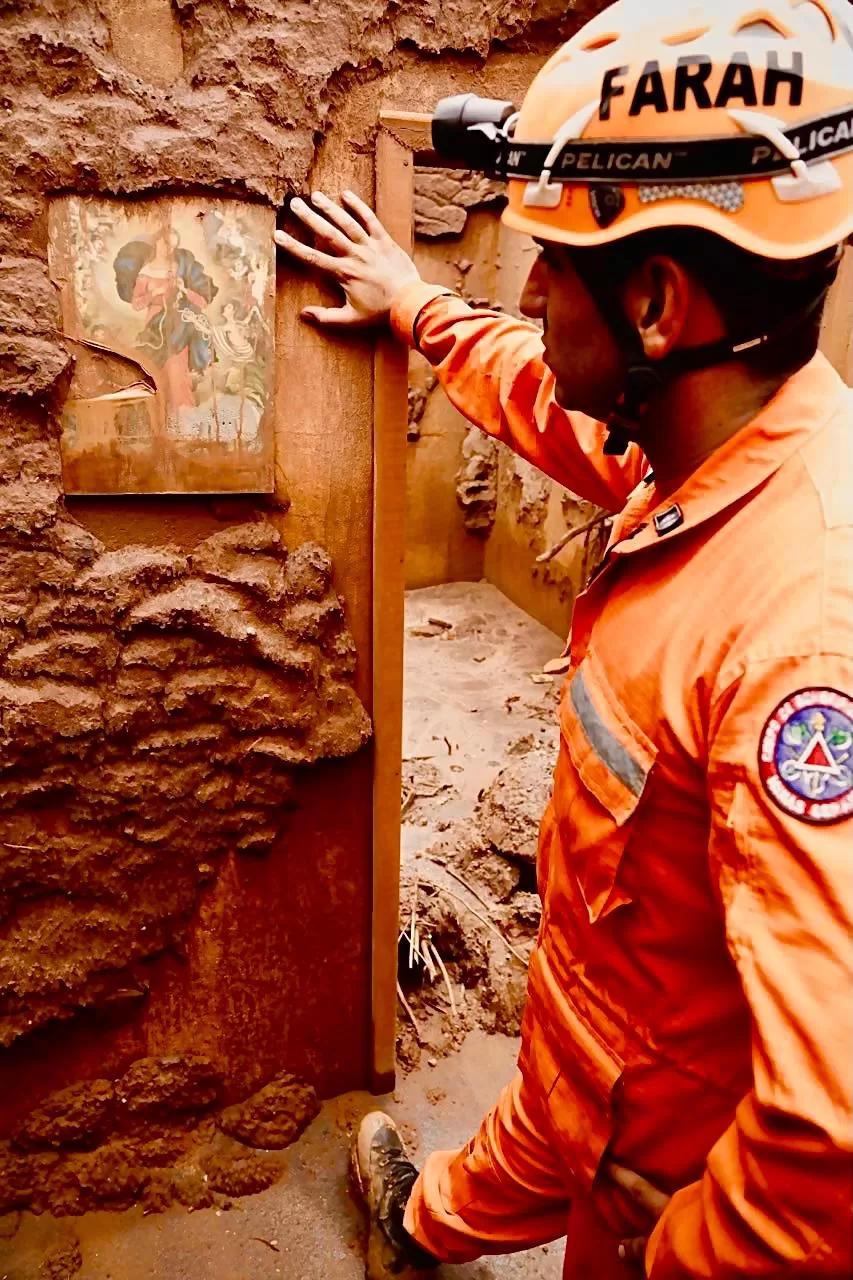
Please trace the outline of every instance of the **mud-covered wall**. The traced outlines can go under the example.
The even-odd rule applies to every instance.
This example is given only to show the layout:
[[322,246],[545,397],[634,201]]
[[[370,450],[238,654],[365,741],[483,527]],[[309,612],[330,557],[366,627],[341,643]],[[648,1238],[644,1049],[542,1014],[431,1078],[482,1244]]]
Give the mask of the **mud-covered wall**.
[[[484,576],[520,607],[562,637],[568,634],[574,601],[604,551],[607,527],[601,524],[560,547],[568,532],[583,528],[601,513],[594,505],[569,492],[502,445],[497,447],[497,498],[495,523],[486,545]],[[498,241],[499,268],[497,302],[506,313],[518,315],[518,304],[535,252],[532,242],[501,226]]]
[[53,195],[241,197],[279,208],[291,193],[350,186],[372,198],[375,126],[380,108],[416,109],[459,87],[516,98],[556,42],[578,24],[580,11],[555,0],[518,0],[499,7],[461,0],[31,0],[2,5],[0,76],[0,582],[0,1029],[0,1136],[45,1106],[73,1127],[77,1095],[46,1096],[96,1078],[108,1094],[139,1061],[179,1078],[188,1054],[202,1055],[224,1103],[234,1102],[286,1069],[327,1095],[368,1080],[370,1035],[371,757],[366,744],[371,698],[372,356],[369,339],[329,340],[299,324],[298,309],[322,287],[286,263],[279,265],[276,328],[276,492],[271,499],[64,499],[55,411],[68,384],[72,358],[47,270],[48,207]]
[[[560,635],[567,634],[573,602],[600,550],[602,537],[595,531],[580,537],[545,563],[536,562],[571,529],[590,521],[596,511],[468,424],[443,395],[425,359],[413,353],[410,364],[406,577],[410,589],[446,582],[488,579],[521,607]],[[534,250],[532,242],[500,226],[501,188],[474,174],[422,168],[415,172],[416,259],[423,277],[456,291],[468,301],[518,315],[518,303]]]
[[174,550],[131,547],[108,553],[76,525],[60,525],[66,555],[22,551],[7,558],[8,616],[18,614],[25,626],[5,629],[0,674],[3,749],[0,764],[0,813],[4,931],[0,970],[0,1045],[5,1046],[56,1018],[69,1018],[75,1010],[143,999],[148,985],[135,965],[178,943],[204,886],[217,877],[226,854],[264,855],[282,837],[297,781],[294,770],[322,759],[349,756],[369,740],[369,720],[351,686],[356,654],[340,601],[331,588],[331,560],[321,548],[307,542],[288,555],[274,526],[257,522],[229,527],[199,544],[188,559]]
[[[479,580],[484,574],[486,540],[494,521],[496,496],[494,450],[488,441],[473,432],[468,447],[469,425],[444,396],[427,361],[415,352],[410,357],[409,425],[407,461],[406,582],[411,589],[449,581]],[[481,179],[441,172],[417,171],[415,183],[415,257],[423,277],[454,290],[471,299],[493,297],[496,286],[497,219],[480,207],[461,203],[489,187]]]

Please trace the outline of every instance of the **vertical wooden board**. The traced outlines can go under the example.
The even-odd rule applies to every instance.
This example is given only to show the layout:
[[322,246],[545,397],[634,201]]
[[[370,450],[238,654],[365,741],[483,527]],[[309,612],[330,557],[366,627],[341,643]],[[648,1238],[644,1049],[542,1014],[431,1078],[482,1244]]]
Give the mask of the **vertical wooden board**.
[[[373,398],[372,343],[369,334],[352,336],[320,331],[300,319],[301,308],[312,303],[339,301],[340,295],[317,274],[303,270],[289,256],[279,254],[276,331],[276,495],[291,505],[280,526],[289,546],[308,540],[320,542],[333,558],[336,588],[341,592],[358,654],[356,689],[370,711],[372,691],[372,558],[373,446],[372,442]],[[348,186],[369,201],[373,182],[373,157],[354,153],[344,129],[327,140],[312,178],[313,186],[335,195]],[[370,811],[366,801],[367,839],[369,835]],[[288,229],[298,233],[294,218]]]
[[[316,329],[299,318],[304,305],[339,300],[339,293],[314,272],[305,271],[283,253],[278,260],[276,347],[278,370],[276,393],[276,496],[291,505],[278,522],[289,547],[308,540],[319,542],[333,557],[335,588],[340,592],[357,652],[356,691],[371,714],[373,697],[373,345],[371,335],[345,335]],[[338,911],[321,936],[324,960],[311,965],[311,980],[326,1015],[336,1018],[340,1057],[333,1065],[338,1088],[364,1087],[371,1077],[372,1047],[370,1023],[372,955],[373,759],[368,754],[343,764],[340,779],[347,797],[346,842],[335,874],[345,876],[351,891],[346,912]],[[307,189],[321,189],[334,196],[349,187],[370,201],[373,188],[374,156],[354,150],[347,126],[326,138]],[[314,791],[316,808],[301,819],[320,830],[330,804],[337,804],[337,793]],[[323,882],[334,903],[339,896],[331,883]],[[343,950],[352,952],[344,970],[339,961]],[[295,218],[288,226],[298,234]]]
[[[372,1088],[378,1093],[393,1087],[395,1065],[397,954],[399,909],[402,736],[406,446],[408,352],[390,334],[381,338],[376,349],[374,371],[374,586],[373,591],[375,776],[374,780],[372,980]],[[411,252],[413,211],[413,160],[409,149],[382,127],[376,143],[376,212],[396,241]]]

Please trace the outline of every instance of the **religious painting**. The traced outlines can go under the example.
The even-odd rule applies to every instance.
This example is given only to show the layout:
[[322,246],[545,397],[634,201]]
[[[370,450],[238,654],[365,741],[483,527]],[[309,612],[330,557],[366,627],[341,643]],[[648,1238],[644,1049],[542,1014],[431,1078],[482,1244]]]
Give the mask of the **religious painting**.
[[273,488],[273,439],[274,211],[262,205],[230,200],[179,198],[133,201],[62,197],[51,205],[49,253],[51,277],[59,288],[64,332],[75,360],[73,379],[60,413],[64,485],[69,494],[270,492]]

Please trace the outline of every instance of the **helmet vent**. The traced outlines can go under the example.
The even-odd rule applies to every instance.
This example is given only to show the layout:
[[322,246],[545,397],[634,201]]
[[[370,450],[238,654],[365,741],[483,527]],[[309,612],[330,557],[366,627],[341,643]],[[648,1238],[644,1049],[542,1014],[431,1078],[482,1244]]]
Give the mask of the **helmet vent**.
[[782,24],[778,18],[766,10],[757,10],[746,16],[740,21],[734,30],[733,34],[762,38],[784,39],[792,37],[794,33],[791,29]]
[[580,47],[585,52],[595,52],[617,42],[620,35],[611,32],[597,37]]
[[678,46],[690,43],[705,36],[711,29],[709,25],[705,25],[700,27],[692,28],[672,36],[662,37],[661,42],[668,46]]
[[782,34],[775,26],[763,21],[754,21],[740,27],[736,34],[759,38],[779,39],[782,38]]

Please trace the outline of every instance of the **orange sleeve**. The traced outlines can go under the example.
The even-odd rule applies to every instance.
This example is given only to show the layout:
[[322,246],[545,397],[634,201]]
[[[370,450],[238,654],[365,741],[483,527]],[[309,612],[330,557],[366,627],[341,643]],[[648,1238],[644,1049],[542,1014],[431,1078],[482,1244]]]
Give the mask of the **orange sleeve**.
[[646,1260],[648,1280],[794,1276],[817,1280],[853,1275],[851,1252],[851,1153],[853,1130],[853,784],[853,656],[814,654],[796,659],[773,658],[749,665],[719,698],[711,730],[709,783],[712,806],[711,871],[725,917],[727,939],[753,1018],[753,1088],[740,1104],[734,1122],[710,1152],[702,1180],[681,1190],[672,1199],[649,1242]]
[[404,288],[392,308],[391,323],[398,336],[421,352],[433,366],[446,393],[459,411],[483,431],[498,439],[574,493],[610,511],[619,511],[648,468],[642,452],[633,444],[622,458],[604,456],[605,425],[580,413],[566,411],[556,405],[553,376],[543,363],[541,334],[535,325],[482,309],[473,308],[438,286],[417,282]]

